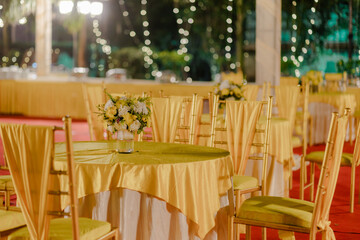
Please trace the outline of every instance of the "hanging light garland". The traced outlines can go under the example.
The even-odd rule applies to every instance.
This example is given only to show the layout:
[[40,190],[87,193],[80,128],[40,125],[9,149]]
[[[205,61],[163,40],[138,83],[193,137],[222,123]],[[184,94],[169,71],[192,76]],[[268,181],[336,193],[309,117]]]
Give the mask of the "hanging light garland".
[[[189,64],[190,58],[186,53],[188,53],[188,48],[187,46],[189,42],[189,36],[190,32],[189,32],[191,27],[194,23],[194,17],[196,13],[197,9],[196,4],[196,0],[189,0],[190,4],[189,9],[191,14],[190,14],[188,18],[184,17],[182,17],[180,13],[179,2],[175,0],[174,4],[173,13],[175,14],[176,18],[176,22],[178,25],[178,32],[180,36],[180,41],[179,48],[176,52],[180,55],[184,55],[184,59],[186,63],[183,69],[185,73],[189,73],[191,69],[190,68]],[[192,82],[192,78],[189,76],[187,76],[186,79],[187,82],[190,83]]]
[[[227,25],[226,32],[227,30],[226,39],[225,53],[225,57],[227,60],[231,60],[232,58],[232,54],[231,54],[233,38],[232,39],[233,27],[232,21],[233,9],[233,0],[228,0],[227,6],[226,7],[228,14],[227,18],[226,19],[226,27]],[[234,70],[236,68],[236,64],[232,62],[231,64],[230,62],[230,68]]]
[[[152,66],[152,70],[151,74],[154,78],[155,77],[158,70],[157,65],[153,60],[153,52],[150,47],[151,43],[150,37],[149,24],[147,16],[147,0],[141,0],[141,7],[140,14],[142,17],[142,22],[144,41],[144,46],[142,47],[142,51],[144,54],[144,62],[145,60],[144,66],[147,70],[151,66]],[[151,77],[148,74],[147,77]]]
[[129,29],[129,33],[128,33],[131,38],[133,38],[136,44],[140,44],[141,41],[139,40],[138,35],[134,30],[134,28],[129,17],[129,12],[126,7],[125,2],[124,0],[119,0],[119,5],[122,11],[122,16],[123,14],[125,24],[126,24]]

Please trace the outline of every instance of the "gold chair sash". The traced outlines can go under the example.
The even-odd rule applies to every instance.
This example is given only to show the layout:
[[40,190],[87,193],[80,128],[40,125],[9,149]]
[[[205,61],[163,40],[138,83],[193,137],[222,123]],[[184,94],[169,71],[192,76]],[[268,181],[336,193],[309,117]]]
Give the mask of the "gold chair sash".
[[244,175],[248,156],[249,156],[251,145],[253,141],[255,132],[256,125],[261,114],[262,103],[253,101],[252,102],[244,101],[226,101],[226,114],[227,136],[228,147],[233,160],[235,174],[240,175]]
[[2,124],[0,127],[1,136],[3,141],[5,155],[8,160],[9,167],[13,180],[18,200],[28,228],[31,238],[40,240],[45,239],[47,235],[46,231],[48,222],[46,217],[47,205],[47,195],[50,167],[50,161],[54,154],[53,145],[54,147],[54,135],[52,127],[38,126],[30,126],[14,124]]
[[177,126],[180,118],[182,102],[184,97],[172,96],[165,98],[152,98],[151,113],[151,122],[153,130],[153,135],[155,142],[164,142],[173,143],[175,139]]
[[258,94],[260,86],[258,85],[250,85],[248,84],[243,86],[244,91],[243,92],[244,96],[247,101],[256,101],[257,99]]
[[275,89],[276,102],[278,107],[279,115],[281,118],[285,118],[289,120],[291,129],[293,129],[294,128],[296,113],[299,94],[299,87],[295,86],[276,86]]
[[97,106],[100,104],[104,104],[105,102],[105,97],[103,87],[100,85],[91,85],[89,84],[85,85],[84,83],[83,87],[83,91],[85,103],[87,110],[87,119],[89,126],[90,133],[90,137],[92,141],[97,140],[104,140],[104,124],[100,116],[99,116],[95,113],[98,112]]

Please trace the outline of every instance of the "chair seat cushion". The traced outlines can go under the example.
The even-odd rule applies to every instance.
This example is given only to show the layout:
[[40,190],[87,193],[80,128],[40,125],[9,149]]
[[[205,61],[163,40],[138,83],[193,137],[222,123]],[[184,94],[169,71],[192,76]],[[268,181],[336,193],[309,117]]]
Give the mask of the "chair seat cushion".
[[20,227],[26,225],[25,220],[21,212],[12,211],[8,210],[0,210],[0,232],[6,231]]
[[[306,155],[305,159],[306,161],[310,161],[318,163],[322,163],[324,156],[324,151],[314,151],[307,155]],[[341,164],[343,166],[351,166],[351,165],[353,161],[353,154],[349,153],[342,153]]]
[[11,175],[1,175],[0,178],[0,190],[13,190],[14,188],[12,180]]
[[241,206],[236,216],[237,217],[243,219],[253,220],[263,222],[288,225],[300,227],[309,228],[311,227],[311,221],[314,207],[314,203],[302,200],[296,199],[278,197],[264,196],[257,196],[246,200]]
[[245,176],[235,175],[233,177],[233,184],[234,190],[242,190],[254,188],[258,186],[258,179],[254,177],[249,176]]
[[[93,240],[97,239],[102,236],[111,231],[111,227],[110,223],[101,221],[94,220],[87,218],[79,218],[79,223],[80,239],[85,240]],[[72,225],[71,218],[57,218],[50,221],[50,226],[49,239],[58,240],[63,239],[67,239],[72,240]],[[30,236],[27,227],[24,227],[13,233],[8,237],[9,240],[28,239],[30,240]]]

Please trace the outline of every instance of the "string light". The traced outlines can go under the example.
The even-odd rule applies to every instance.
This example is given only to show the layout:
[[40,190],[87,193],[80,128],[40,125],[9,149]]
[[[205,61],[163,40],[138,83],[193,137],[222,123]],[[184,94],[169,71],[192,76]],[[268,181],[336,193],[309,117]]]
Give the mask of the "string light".
[[[189,35],[189,31],[191,27],[194,23],[194,17],[198,8],[194,5],[196,4],[196,0],[189,0],[190,4],[189,8],[190,12],[187,19],[182,17],[180,13],[180,9],[179,5],[177,1],[174,3],[173,13],[175,14],[176,18],[176,22],[178,25],[178,32],[180,36],[180,41],[179,48],[176,52],[180,55],[184,55],[185,65],[183,69],[186,74],[188,74],[189,73],[191,69],[189,65],[190,57],[185,53],[188,53],[188,47],[189,41],[188,37]],[[189,84],[190,83],[192,82],[192,78],[187,76],[186,80]]]
[[[149,37],[150,35],[148,18],[147,17],[147,0],[141,0],[141,5],[140,14],[142,17],[143,34],[144,38],[144,46],[142,47],[142,51],[144,55],[144,59],[145,63],[144,62],[144,67],[148,69],[148,68],[152,67],[151,76],[155,77],[158,71],[158,70],[157,66],[152,57],[153,53],[153,52],[150,47],[151,43],[151,41]],[[150,77],[149,74],[146,74],[146,77]]]
[[[227,33],[225,49],[225,57],[228,61],[229,60],[232,58],[231,52],[232,48],[231,44],[233,41],[232,35],[233,31],[232,22],[232,15],[233,9],[232,4],[233,6],[233,0],[228,0],[226,9],[227,9],[228,12],[226,20],[227,27],[226,29]],[[234,70],[236,68],[236,64],[234,63],[230,63],[230,68]]]
[[97,19],[93,19],[92,26],[93,24],[93,32],[96,37],[96,43],[98,43],[100,45],[103,52],[104,53],[109,56],[107,57],[109,58],[111,54],[111,47],[105,39],[101,38],[102,33],[101,32],[99,29],[99,21]]
[[124,0],[118,0],[121,11],[122,9],[122,14],[124,18],[124,21],[127,26],[129,30],[129,33],[128,33],[131,38],[133,38],[133,39],[137,45],[139,45],[141,41],[139,40],[138,35],[135,31],[132,25],[132,23],[129,17],[129,12],[128,12],[126,7],[125,2]]

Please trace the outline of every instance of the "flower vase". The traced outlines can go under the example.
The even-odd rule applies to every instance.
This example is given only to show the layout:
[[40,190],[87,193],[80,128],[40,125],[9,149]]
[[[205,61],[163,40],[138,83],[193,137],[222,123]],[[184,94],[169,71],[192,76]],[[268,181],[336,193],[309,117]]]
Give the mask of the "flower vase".
[[130,132],[127,130],[121,130],[117,131],[116,150],[117,152],[122,153],[130,153],[134,152],[134,134]]

